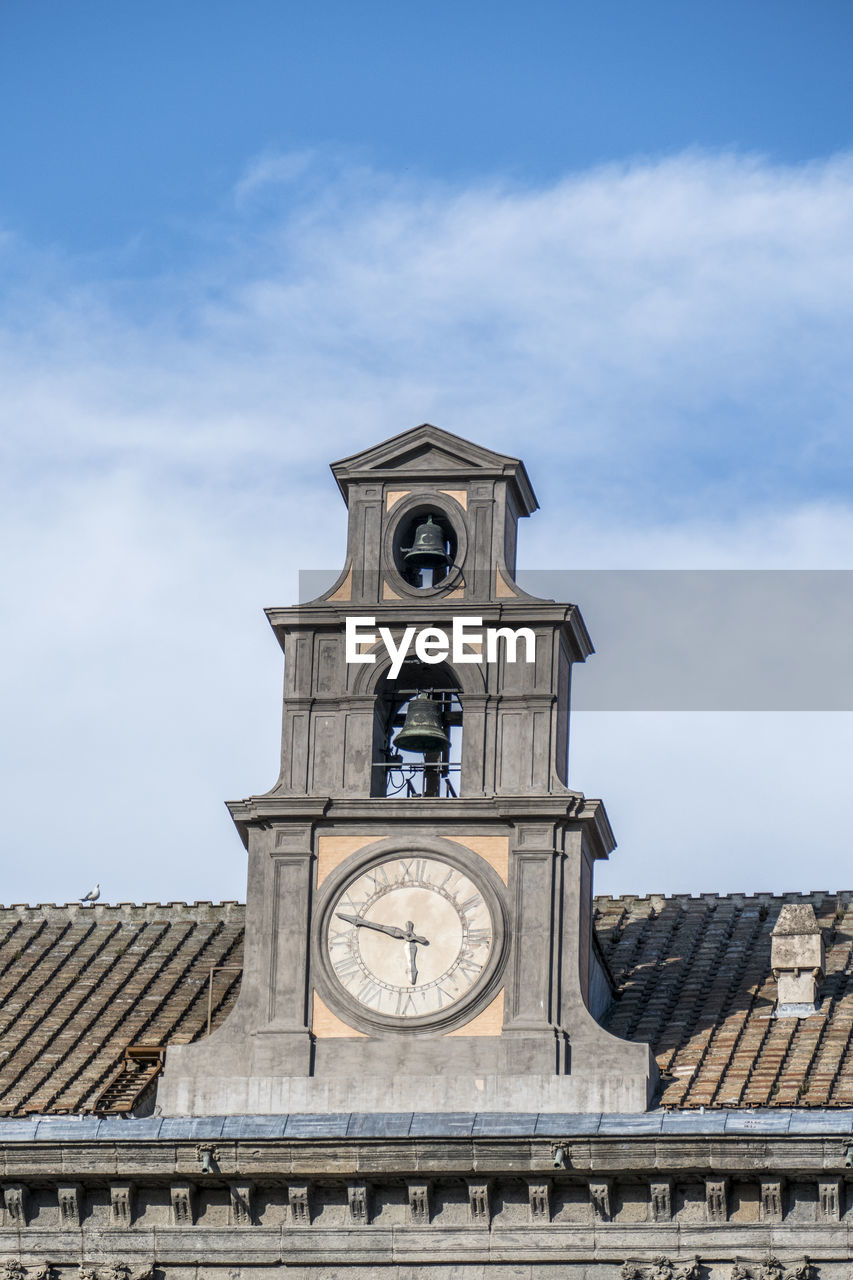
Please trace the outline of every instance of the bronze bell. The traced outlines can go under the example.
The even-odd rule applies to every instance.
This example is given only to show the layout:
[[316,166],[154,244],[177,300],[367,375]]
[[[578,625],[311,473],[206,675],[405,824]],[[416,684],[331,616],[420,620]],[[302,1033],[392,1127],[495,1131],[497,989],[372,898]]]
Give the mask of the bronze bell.
[[415,569],[446,567],[450,560],[446,548],[446,535],[440,524],[434,522],[432,515],[428,514],[426,520],[416,527],[412,547],[402,549],[406,565]]
[[396,736],[392,745],[398,749],[423,754],[439,752],[450,746],[450,740],[445,730],[440,704],[432,699],[427,693],[420,693],[408,703],[404,724]]

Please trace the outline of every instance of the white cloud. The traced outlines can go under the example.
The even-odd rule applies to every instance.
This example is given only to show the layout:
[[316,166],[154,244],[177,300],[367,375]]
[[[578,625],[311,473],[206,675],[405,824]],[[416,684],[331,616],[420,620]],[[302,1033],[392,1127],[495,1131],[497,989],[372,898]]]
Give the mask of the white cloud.
[[234,201],[238,209],[244,207],[246,203],[262,194],[269,194],[270,190],[291,184],[306,176],[316,158],[311,151],[286,153],[269,152],[254,158],[249,164],[234,188]]
[[[193,263],[150,281],[0,243],[19,263],[0,315],[0,367],[4,381],[0,529],[4,547],[4,808],[8,846],[4,899],[65,898],[99,878],[108,897],[240,895],[245,862],[220,800],[269,787],[276,769],[280,656],[259,610],[295,599],[298,567],[334,567],[343,558],[344,514],[326,462],[425,420],[525,458],[544,509],[523,533],[521,561],[558,567],[851,567],[853,511],[844,493],[851,467],[849,326],[853,315],[853,166],[848,158],[789,170],[750,158],[694,155],[587,172],[535,191],[500,183],[456,188],[290,157],[262,156],[234,190],[238,213],[200,228]],[[603,747],[584,747],[597,787],[618,811],[642,813],[632,797],[661,785],[683,797],[684,840],[690,840],[688,742],[662,727],[638,753],[615,751],[605,778]],[[836,855],[842,803],[833,790],[837,742],[816,734],[809,742],[810,794],[825,798],[823,842]],[[743,758],[743,783],[762,797],[768,848],[783,824],[764,784],[788,775],[759,747]],[[661,842],[657,816],[632,823],[622,865]],[[661,863],[648,888],[682,887]],[[691,819],[722,832],[725,818],[704,808]],[[706,731],[694,725],[687,736],[702,760]]]

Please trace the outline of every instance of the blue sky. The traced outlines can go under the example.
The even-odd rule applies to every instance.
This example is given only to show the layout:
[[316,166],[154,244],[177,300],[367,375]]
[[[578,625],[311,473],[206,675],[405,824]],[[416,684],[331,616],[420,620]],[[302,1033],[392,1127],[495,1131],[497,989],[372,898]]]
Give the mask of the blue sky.
[[382,171],[418,173],[459,182],[497,173],[522,182],[547,182],[591,165],[700,147],[757,152],[775,162],[798,163],[844,150],[850,143],[850,64],[853,12],[846,1],[726,0],[710,5],[676,0],[506,3],[501,0],[439,0],[427,6],[397,0],[301,4],[278,0],[196,0],[58,5],[39,0],[10,0],[3,6],[0,72],[4,133],[2,152],[4,223],[28,237],[79,252],[101,253],[140,238],[134,265],[140,271],[189,251],[189,223],[226,204],[237,173],[258,153],[330,149],[357,156]]
[[[261,609],[295,599],[297,570],[339,564],[345,517],[326,464],[424,420],[525,459],[543,508],[523,532],[520,563],[554,568],[853,569],[853,360],[853,129],[850,80],[853,10],[848,3],[460,3],[78,3],[8,2],[0,14],[0,378],[0,535],[5,546],[2,686],[7,864],[5,900],[65,900],[100,878],[107,898],[242,897],[246,864],[221,801],[270,787],[278,753],[280,658]],[[605,798],[621,846],[599,881],[614,892],[848,887],[850,714],[583,713],[575,730],[572,784]]]

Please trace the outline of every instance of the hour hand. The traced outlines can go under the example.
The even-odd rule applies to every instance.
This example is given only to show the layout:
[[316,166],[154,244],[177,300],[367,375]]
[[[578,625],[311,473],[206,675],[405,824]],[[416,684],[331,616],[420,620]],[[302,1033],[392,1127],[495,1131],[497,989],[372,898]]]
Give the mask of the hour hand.
[[341,919],[353,924],[357,927],[365,927],[380,931],[398,939],[407,939],[408,935],[406,931],[397,927],[374,922],[362,917],[342,912],[336,912],[336,915]]

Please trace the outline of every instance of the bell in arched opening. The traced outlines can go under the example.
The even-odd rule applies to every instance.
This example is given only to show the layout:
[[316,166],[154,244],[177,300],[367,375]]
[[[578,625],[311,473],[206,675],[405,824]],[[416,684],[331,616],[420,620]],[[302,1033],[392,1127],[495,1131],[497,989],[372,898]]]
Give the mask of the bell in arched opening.
[[425,666],[414,658],[404,663],[398,679],[381,678],[377,690],[376,714],[374,720],[374,756],[371,787],[374,796],[439,797],[459,798],[463,734],[463,709],[456,675],[446,664]]
[[440,703],[432,699],[428,693],[422,692],[409,701],[403,726],[399,731],[393,741],[393,748],[425,755],[445,750],[450,747],[450,738],[446,731]]
[[406,570],[418,575],[422,570],[430,570],[434,575],[439,574],[446,570],[451,561],[447,545],[447,536],[441,524],[429,513],[423,521],[417,525],[411,546],[401,548]]

